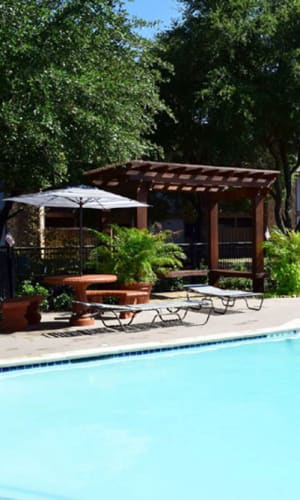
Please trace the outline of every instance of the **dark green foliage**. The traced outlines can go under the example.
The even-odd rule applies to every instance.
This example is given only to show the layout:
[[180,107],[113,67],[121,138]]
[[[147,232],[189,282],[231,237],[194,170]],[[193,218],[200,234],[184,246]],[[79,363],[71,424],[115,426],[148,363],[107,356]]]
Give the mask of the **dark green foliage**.
[[153,291],[156,292],[176,291],[180,291],[184,290],[184,279],[180,278],[171,278],[173,279],[167,278],[161,278],[156,281]]
[[72,305],[73,297],[69,294],[65,292],[63,292],[53,297],[52,302],[52,306],[53,310],[58,311],[68,311],[72,309]]
[[150,153],[153,148],[148,136],[154,128],[154,116],[164,108],[159,96],[158,82],[161,78],[160,69],[163,63],[152,53],[152,42],[139,36],[136,28],[143,23],[129,18],[121,0],[52,0],[4,0],[0,5],[0,177],[3,181],[6,194],[17,194],[57,185],[64,182],[78,183],[83,170],[88,170],[92,166],[137,158]]
[[225,289],[234,289],[247,290],[252,291],[253,289],[252,280],[247,278],[233,277],[221,277],[218,282],[218,286]]
[[160,37],[165,49],[164,57],[174,66],[174,72],[169,82],[162,85],[162,94],[177,119],[176,124],[166,117],[161,117],[157,136],[165,150],[169,160],[182,160],[194,163],[259,167],[280,170],[282,174],[273,189],[276,223],[282,229],[292,227],[291,205],[292,197],[293,175],[300,163],[299,143],[300,131],[300,81],[299,77],[300,19],[300,1],[273,0],[180,0],[184,7],[183,20]]

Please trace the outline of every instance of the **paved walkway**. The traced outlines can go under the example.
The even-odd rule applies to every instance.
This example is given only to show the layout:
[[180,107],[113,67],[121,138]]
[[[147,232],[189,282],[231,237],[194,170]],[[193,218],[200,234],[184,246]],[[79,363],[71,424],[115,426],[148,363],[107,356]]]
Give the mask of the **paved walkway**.
[[142,350],[173,345],[182,345],[224,339],[247,337],[274,331],[275,332],[293,329],[300,329],[300,297],[280,299],[265,299],[263,307],[259,312],[246,309],[243,301],[238,301],[235,307],[224,315],[212,314],[207,324],[203,326],[199,326],[199,318],[203,319],[202,313],[189,312],[184,325],[173,322],[164,327],[158,322],[155,327],[149,328],[149,323],[152,313],[140,313],[133,324],[137,327],[128,332],[107,331],[99,320],[91,328],[81,328],[69,327],[65,315],[61,313],[43,313],[42,321],[39,330],[26,331],[0,335],[0,367],[12,366],[83,357],[91,357],[120,352]]

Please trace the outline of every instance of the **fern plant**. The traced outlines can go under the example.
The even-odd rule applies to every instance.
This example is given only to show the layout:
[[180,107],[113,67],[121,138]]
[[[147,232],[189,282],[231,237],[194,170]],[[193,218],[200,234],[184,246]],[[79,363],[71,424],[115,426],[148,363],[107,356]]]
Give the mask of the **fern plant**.
[[267,263],[269,270],[270,277],[272,282],[272,287],[276,294],[281,295],[300,295],[300,233],[291,230],[285,234],[276,228],[271,230],[270,239],[263,244],[266,251]]
[[129,228],[112,225],[110,234],[93,231],[99,242],[99,246],[92,250],[89,259],[89,265],[93,267],[98,273],[112,273],[118,275],[118,281],[125,284],[130,284],[138,282],[145,282],[154,283],[158,277],[167,274],[169,271],[181,268],[186,257],[180,246],[171,241],[172,231],[162,231],[158,233],[153,233],[146,229]]

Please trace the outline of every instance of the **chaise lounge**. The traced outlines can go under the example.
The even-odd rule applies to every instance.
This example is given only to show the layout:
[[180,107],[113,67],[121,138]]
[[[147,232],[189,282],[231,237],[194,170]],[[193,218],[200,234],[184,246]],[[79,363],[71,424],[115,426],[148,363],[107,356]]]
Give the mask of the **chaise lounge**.
[[[224,314],[227,312],[228,308],[234,307],[236,300],[240,299],[244,300],[248,309],[259,311],[262,307],[264,298],[263,293],[255,292],[250,292],[239,290],[233,290],[223,289],[216,287],[208,285],[194,284],[196,285],[191,284],[189,285],[185,285],[187,292],[187,299],[190,300],[190,292],[201,295],[207,298],[214,299],[218,298],[221,302],[224,307],[223,309],[217,309],[213,302],[213,310],[215,313]],[[249,299],[253,299],[256,301],[255,305],[251,305]]]
[[[137,314],[142,312],[149,311],[155,312],[149,327],[151,327],[158,317],[164,324],[171,318],[179,320],[182,324],[189,310],[204,312],[206,315],[203,322],[198,324],[202,325],[206,324],[213,309],[212,300],[202,299],[200,300],[175,300],[129,305],[121,305],[107,304],[95,302],[90,302],[74,301],[74,304],[78,304],[86,308],[80,314],[89,312],[93,316],[99,317],[105,327],[111,327],[111,325],[107,322],[115,319],[122,330],[131,325]],[[121,321],[121,313],[131,313],[127,323]],[[104,313],[111,313],[111,316],[104,316]]]

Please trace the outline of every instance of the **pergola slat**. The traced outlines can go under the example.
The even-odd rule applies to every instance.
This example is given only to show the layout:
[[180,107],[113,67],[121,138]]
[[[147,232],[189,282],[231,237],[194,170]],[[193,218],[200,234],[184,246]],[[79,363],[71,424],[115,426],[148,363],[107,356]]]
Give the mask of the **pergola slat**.
[[221,192],[229,188],[243,188],[248,186],[254,189],[269,189],[278,176],[278,171],[268,170],[263,170],[244,168],[226,167],[159,162],[143,161],[137,160],[128,162],[124,164],[115,164],[102,167],[84,173],[93,179],[93,183],[99,186],[121,186],[127,181],[141,183],[148,183],[150,188],[155,189],[155,185],[165,184],[167,190],[179,185],[184,185],[190,188],[193,187],[195,191],[199,191],[199,186],[206,187],[219,187],[219,191]]

